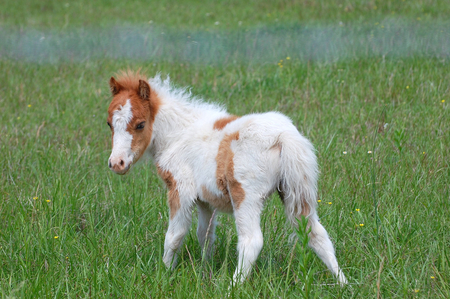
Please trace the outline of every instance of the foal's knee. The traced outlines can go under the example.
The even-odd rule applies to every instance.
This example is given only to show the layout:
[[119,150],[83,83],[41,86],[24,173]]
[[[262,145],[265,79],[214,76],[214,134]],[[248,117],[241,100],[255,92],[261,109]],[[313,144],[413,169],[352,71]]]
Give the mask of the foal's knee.
[[261,232],[262,231],[258,231],[251,234],[253,235],[246,236],[239,238],[238,244],[238,248],[239,252],[243,254],[245,259],[248,260],[256,260],[257,257],[263,246],[263,236]]
[[168,231],[166,235],[165,242],[166,246],[167,246],[174,250],[178,249],[178,248],[181,244],[182,243],[187,230],[180,230],[182,231],[172,232]]

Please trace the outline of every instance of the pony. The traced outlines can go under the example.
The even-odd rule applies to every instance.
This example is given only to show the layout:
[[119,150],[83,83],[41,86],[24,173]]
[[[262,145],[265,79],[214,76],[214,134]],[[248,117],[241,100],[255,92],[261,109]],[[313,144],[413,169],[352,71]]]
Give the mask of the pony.
[[309,245],[337,278],[340,284],[346,284],[347,280],[338,265],[333,245],[325,229],[319,221],[317,210],[317,189],[318,169],[314,147],[308,139],[301,135],[288,117],[278,112],[257,113],[241,116],[229,115],[222,106],[206,103],[192,95],[188,89],[173,87],[168,76],[164,81],[159,74],[149,80],[138,72],[128,70],[117,73],[117,80],[111,76],[109,84],[113,99],[109,105],[107,123],[112,131],[112,151],[108,161],[109,168],[116,174],[124,175],[144,155],[150,156],[168,189],[169,225],[165,236],[163,262],[169,268],[173,269],[177,262],[177,255],[186,234],[190,228],[193,211],[196,205],[198,213],[197,237],[204,255],[210,257],[214,246],[217,211],[234,214],[238,238],[238,264],[233,276],[233,282],[241,282],[247,277],[263,246],[263,237],[260,225],[260,219],[265,200],[277,190],[284,205],[288,222],[298,228],[297,220],[303,215],[308,219]]

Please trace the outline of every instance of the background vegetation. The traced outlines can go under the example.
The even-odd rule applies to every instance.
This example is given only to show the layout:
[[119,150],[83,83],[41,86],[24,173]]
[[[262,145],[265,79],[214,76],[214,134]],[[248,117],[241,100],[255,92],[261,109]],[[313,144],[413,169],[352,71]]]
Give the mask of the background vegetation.
[[[93,297],[158,298],[263,297],[386,298],[450,298],[450,190],[449,23],[450,5],[444,0],[390,1],[184,1],[127,1],[122,3],[110,1],[20,1],[0,3],[0,153],[0,291],[3,298]],[[141,68],[149,77],[160,71],[179,86],[191,86],[193,93],[211,101],[222,103],[234,114],[276,110],[287,114],[316,147],[320,165],[319,214],[334,242],[338,259],[351,284],[341,289],[320,260],[299,245],[290,244],[282,205],[276,195],[267,203],[262,221],[265,244],[252,274],[243,285],[229,289],[230,280],[236,264],[236,235],[232,216],[221,215],[215,254],[209,263],[202,260],[194,228],[186,238],[179,265],[175,271],[167,271],[161,261],[164,236],[168,221],[165,190],[150,162],[141,163],[126,177],[115,176],[106,166],[111,144],[105,115],[110,99],[107,81],[116,71],[127,68]]]

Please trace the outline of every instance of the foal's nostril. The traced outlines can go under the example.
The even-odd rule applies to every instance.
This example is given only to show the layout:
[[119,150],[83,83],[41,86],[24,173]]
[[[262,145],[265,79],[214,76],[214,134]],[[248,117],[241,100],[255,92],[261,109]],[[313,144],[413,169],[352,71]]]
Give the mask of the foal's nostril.
[[108,159],[108,164],[110,169],[116,173],[121,174],[123,174],[128,170],[129,166],[129,165],[127,166],[126,160],[121,158],[113,158],[115,157]]

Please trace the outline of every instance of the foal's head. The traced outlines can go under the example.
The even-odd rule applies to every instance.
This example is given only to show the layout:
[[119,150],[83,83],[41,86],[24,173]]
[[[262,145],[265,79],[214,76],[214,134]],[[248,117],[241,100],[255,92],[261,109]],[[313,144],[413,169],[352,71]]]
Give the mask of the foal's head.
[[159,101],[156,94],[150,87],[146,79],[137,73],[132,73],[129,71],[120,74],[117,80],[112,76],[109,83],[113,98],[108,110],[108,114],[107,123],[111,129],[112,135],[112,151],[108,163],[110,169],[118,174],[124,174],[130,169],[131,165],[137,162],[151,142],[153,124],[159,105]]

